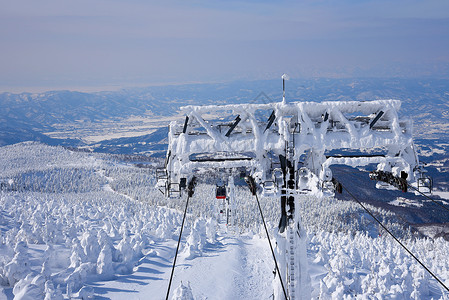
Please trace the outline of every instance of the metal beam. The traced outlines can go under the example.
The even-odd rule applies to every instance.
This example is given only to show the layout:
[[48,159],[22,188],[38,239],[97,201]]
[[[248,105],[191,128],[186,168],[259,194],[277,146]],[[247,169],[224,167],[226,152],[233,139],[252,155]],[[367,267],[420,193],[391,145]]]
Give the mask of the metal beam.
[[382,117],[384,113],[383,111],[379,111],[379,112],[370,124],[370,129],[372,129],[372,128],[381,117]]
[[188,124],[189,118],[187,115],[186,117],[183,129],[183,131],[181,132],[186,133]]
[[268,119],[268,123],[264,131],[264,132],[270,128],[274,121],[276,117],[275,115],[275,111],[273,109],[273,111]]
[[238,115],[235,120],[235,121],[231,126],[228,131],[225,135],[227,137],[229,137],[231,133],[235,128],[241,120],[240,115]]

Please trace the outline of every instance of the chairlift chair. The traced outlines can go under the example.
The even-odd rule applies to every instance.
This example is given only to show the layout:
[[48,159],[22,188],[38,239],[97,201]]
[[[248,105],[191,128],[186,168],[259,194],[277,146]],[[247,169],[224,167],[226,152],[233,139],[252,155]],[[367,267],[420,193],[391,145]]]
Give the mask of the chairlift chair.
[[225,186],[221,186],[217,185],[216,190],[216,198],[219,199],[226,199],[226,188]]
[[432,191],[433,185],[433,181],[431,177],[427,175],[423,175],[423,176],[417,179],[417,183],[418,191],[425,193],[431,193]]
[[266,195],[274,195],[276,191],[276,186],[274,181],[267,181],[263,182],[263,194]]

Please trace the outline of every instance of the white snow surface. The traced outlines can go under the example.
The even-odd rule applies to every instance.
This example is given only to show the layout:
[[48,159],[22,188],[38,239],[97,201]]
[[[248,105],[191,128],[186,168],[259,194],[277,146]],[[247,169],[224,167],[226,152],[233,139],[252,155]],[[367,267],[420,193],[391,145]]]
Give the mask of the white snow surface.
[[[0,148],[0,182],[4,183],[0,192],[0,299],[165,299],[179,232],[185,200],[166,200],[154,188],[155,180],[152,170],[139,168],[101,155],[72,152],[59,147],[50,147],[35,143],[25,143]],[[436,281],[370,219],[355,203],[309,196],[301,200],[301,217],[307,233],[307,262],[311,280],[310,287],[312,299],[445,299],[449,296]],[[273,276],[274,264],[255,201],[246,187],[236,186],[236,227],[227,227],[218,216],[218,205],[213,196],[213,186],[201,183],[192,197],[170,292],[170,299],[269,299],[273,293]],[[394,214],[367,205],[445,284],[449,286],[449,243],[443,239],[419,239],[398,224]],[[261,197],[261,203],[273,242],[279,216],[278,199]]]
[[407,198],[402,197],[398,197],[398,198],[388,203],[391,205],[407,207],[422,207],[423,205],[423,204],[415,200],[405,199]]
[[433,191],[432,193],[444,199],[449,200],[449,192],[445,191],[447,192],[441,191]]

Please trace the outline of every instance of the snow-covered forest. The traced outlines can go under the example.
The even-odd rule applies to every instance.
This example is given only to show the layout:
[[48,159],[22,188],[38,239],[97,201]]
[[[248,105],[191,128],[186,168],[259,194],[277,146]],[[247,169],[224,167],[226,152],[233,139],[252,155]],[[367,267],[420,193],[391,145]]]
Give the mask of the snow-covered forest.
[[[174,256],[186,199],[167,199],[155,187],[155,161],[138,165],[124,157],[71,151],[61,147],[52,147],[37,143],[28,142],[0,148],[0,299],[65,299],[69,298],[94,299],[164,299]],[[364,212],[358,204],[329,197],[321,198],[303,195],[299,209],[308,240],[307,254],[311,294],[314,299],[446,299],[449,295],[437,282]],[[246,185],[236,185],[235,226],[226,226],[220,213],[221,203],[214,198],[215,186],[204,181],[198,185],[190,203],[171,295],[175,299],[271,299],[274,265],[255,199]],[[366,206],[435,274],[449,286],[449,243],[442,238],[430,239],[416,233],[403,223],[394,213],[368,205]],[[279,220],[278,198],[260,197],[261,205],[273,242]]]

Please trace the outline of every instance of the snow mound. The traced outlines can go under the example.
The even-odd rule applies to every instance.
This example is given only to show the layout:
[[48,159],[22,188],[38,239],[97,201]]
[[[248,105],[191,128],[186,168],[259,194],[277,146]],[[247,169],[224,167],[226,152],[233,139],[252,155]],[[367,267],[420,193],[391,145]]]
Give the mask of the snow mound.
[[186,287],[181,281],[181,283],[175,291],[171,299],[174,300],[194,300],[194,299],[191,287],[189,281]]

